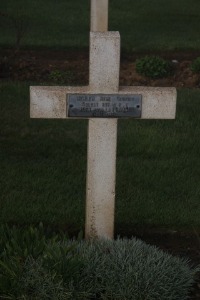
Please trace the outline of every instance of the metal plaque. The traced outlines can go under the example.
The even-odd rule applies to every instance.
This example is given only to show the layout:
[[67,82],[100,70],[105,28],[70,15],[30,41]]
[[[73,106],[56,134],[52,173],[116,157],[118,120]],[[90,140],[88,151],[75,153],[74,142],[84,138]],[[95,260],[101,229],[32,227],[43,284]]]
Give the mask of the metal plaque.
[[136,118],[141,118],[142,99],[142,95],[138,94],[134,95],[108,94],[67,94],[67,117],[98,118],[125,118],[129,117]]

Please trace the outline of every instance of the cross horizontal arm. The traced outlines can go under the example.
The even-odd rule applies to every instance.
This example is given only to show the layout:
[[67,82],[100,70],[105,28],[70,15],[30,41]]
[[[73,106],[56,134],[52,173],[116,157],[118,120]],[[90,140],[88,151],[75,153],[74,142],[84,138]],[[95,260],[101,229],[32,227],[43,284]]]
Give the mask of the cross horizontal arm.
[[[75,94],[92,94],[89,86],[81,87],[59,87],[51,86],[47,87],[43,86],[31,86],[30,89],[31,100],[30,107],[30,112],[31,118],[59,118],[64,119],[68,118],[67,115],[67,95],[72,93]],[[176,89],[169,87],[138,87],[120,87],[118,92],[112,94],[123,95],[128,95],[135,94],[142,95],[142,110],[141,119],[174,119],[176,111]]]

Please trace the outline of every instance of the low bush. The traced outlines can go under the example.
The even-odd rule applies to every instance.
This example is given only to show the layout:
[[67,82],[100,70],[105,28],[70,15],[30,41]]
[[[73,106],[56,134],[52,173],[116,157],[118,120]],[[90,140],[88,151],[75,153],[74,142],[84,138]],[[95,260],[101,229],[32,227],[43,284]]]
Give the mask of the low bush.
[[140,74],[153,79],[162,78],[169,76],[172,72],[172,66],[169,62],[158,56],[146,56],[144,57],[136,60],[136,71]]
[[193,270],[189,268],[187,261],[174,257],[163,252],[152,246],[146,244],[139,240],[133,239],[129,240],[125,239],[121,240],[119,239],[115,241],[105,241],[89,243],[83,243],[78,245],[78,252],[84,258],[86,267],[83,271],[82,279],[79,284],[79,288],[86,293],[90,291],[92,297],[98,297],[101,299],[110,299],[157,300],[187,299],[188,292],[194,281],[194,275],[197,270]]
[[200,73],[200,57],[196,58],[191,64],[191,70],[195,73]]
[[[21,234],[27,238],[30,234],[30,239],[28,239],[29,247],[24,247],[24,238],[22,238],[22,248],[27,249],[25,253],[18,249],[18,236],[16,227],[10,234],[8,229],[1,233],[0,281],[0,299],[43,300],[50,299],[54,300],[75,299],[110,299],[157,300],[183,300],[188,299],[188,295],[193,284],[198,268],[191,268],[186,260],[174,257],[163,252],[155,247],[150,246],[139,240],[133,239],[119,239],[115,241],[71,241],[58,235],[46,238],[43,234],[35,238],[38,232],[43,231],[32,227],[26,230],[26,233]],[[30,247],[31,239],[34,241],[34,247]],[[13,242],[16,238],[17,242]]]

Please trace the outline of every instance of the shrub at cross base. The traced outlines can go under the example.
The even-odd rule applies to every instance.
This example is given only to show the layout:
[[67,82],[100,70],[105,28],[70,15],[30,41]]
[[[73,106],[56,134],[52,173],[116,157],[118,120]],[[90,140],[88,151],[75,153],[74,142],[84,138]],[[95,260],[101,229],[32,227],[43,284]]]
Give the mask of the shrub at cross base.
[[198,268],[191,268],[186,260],[174,257],[163,252],[152,246],[150,246],[139,240],[133,239],[118,239],[114,241],[103,240],[97,241],[68,240],[64,235],[54,234],[50,236],[46,236],[43,227],[21,229],[2,226],[0,229],[0,299],[37,300],[91,299],[134,300],[183,300],[188,299],[188,295],[195,279]]

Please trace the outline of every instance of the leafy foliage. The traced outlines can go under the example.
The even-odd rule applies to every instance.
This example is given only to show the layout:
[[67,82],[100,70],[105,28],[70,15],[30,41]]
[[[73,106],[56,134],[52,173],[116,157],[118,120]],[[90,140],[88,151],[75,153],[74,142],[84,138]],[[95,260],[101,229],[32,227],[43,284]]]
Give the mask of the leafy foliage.
[[[10,299],[14,299],[24,293],[24,288],[25,284],[21,285],[21,281],[26,270],[27,261],[31,261],[40,257],[40,260],[48,265],[51,263],[50,270],[54,265],[54,269],[64,262],[66,264],[64,255],[68,252],[68,248],[63,249],[58,246],[59,239],[66,240],[66,237],[62,234],[58,235],[53,232],[48,236],[42,224],[42,222],[38,227],[30,226],[24,229],[16,227],[10,228],[6,225],[1,225],[0,230],[0,296],[10,297]],[[52,281],[55,276],[54,272],[45,275],[42,271],[42,267],[39,267],[38,272],[44,275],[39,279],[43,278],[43,283],[49,290],[49,284],[52,285]],[[32,264],[33,269],[37,267],[37,264]],[[48,284],[44,283],[45,279],[51,283]],[[55,263],[55,257],[60,261]],[[49,245],[51,245],[51,251],[49,251]],[[59,250],[55,254],[55,248]],[[40,298],[44,300],[49,298]],[[60,260],[62,252],[62,260]],[[38,281],[37,283],[37,290],[38,288]],[[57,278],[56,283],[57,285]]]
[[23,282],[23,294],[25,294],[27,299],[39,299],[43,300],[47,299],[58,300],[64,299],[64,292],[62,277],[57,275],[52,271],[45,269],[42,264],[41,260],[36,260],[29,256],[25,262],[21,279],[21,288]]
[[158,56],[146,56],[142,58],[137,60],[136,61],[136,71],[140,74],[148,77],[153,79],[166,77],[170,75],[172,71],[172,67],[170,63],[167,61]]
[[105,240],[99,241],[70,241],[62,235],[55,234],[47,237],[43,226],[36,227],[31,226],[23,230],[15,227],[11,229],[7,226],[1,226],[0,231],[0,245],[1,249],[0,260],[0,298],[4,299],[43,300],[50,299],[54,300],[75,299],[109,299],[116,300],[120,299],[147,300],[185,300],[194,281],[195,275],[198,269],[193,269],[189,267],[187,261],[173,257],[161,251],[138,240],[119,239],[115,241],[109,241]]
[[198,57],[192,62],[191,66],[191,70],[195,73],[200,73],[200,57]]

